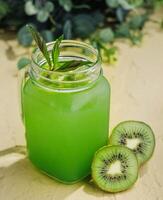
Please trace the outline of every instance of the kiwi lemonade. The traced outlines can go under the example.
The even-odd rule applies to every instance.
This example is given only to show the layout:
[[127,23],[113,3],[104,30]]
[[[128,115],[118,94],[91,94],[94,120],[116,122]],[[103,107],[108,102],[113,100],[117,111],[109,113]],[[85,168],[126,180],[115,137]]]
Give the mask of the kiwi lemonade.
[[[95,151],[108,143],[108,133],[110,90],[109,84],[102,73],[98,52],[92,47],[82,42],[63,40],[60,44],[60,52],[58,57],[53,57],[58,59],[59,66],[63,65],[62,69],[50,70],[48,68],[49,63],[45,59],[39,48],[32,54],[32,60],[22,84],[22,109],[23,117],[26,133],[27,146],[29,158],[35,166],[48,175],[64,183],[73,183],[78,181],[90,174],[91,168],[91,164]],[[55,42],[47,44],[47,51],[51,54]],[[72,63],[66,69],[67,63]],[[58,54],[54,52],[55,56]]]

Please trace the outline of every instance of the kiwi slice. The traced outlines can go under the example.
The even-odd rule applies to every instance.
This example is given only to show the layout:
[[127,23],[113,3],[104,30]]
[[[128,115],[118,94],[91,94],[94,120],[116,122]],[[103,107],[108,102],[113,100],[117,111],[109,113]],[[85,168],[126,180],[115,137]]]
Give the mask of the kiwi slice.
[[149,159],[152,155],[154,150],[155,144],[155,139],[154,134],[152,130],[148,125],[143,122],[137,121],[126,121],[119,123],[113,130],[110,139],[110,143],[113,145],[122,145],[127,147],[131,149],[135,154],[138,160],[139,167],[141,165]]
[[100,188],[105,191],[112,192],[118,192],[126,190],[132,186],[136,181],[138,176],[138,166],[137,159],[133,152],[129,149],[125,147],[116,145],[114,146],[107,146],[103,147],[96,152],[92,165],[92,177],[93,179]]

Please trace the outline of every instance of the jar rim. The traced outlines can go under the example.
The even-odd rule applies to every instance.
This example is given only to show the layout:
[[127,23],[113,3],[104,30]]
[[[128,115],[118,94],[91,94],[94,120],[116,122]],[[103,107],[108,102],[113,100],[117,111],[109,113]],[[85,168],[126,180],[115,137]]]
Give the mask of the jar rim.
[[[97,58],[95,62],[92,63],[94,64],[90,67],[91,69],[95,68],[99,61],[100,63],[101,61],[101,60],[99,52],[92,46],[91,45],[84,42],[79,41],[75,40],[62,40],[61,45],[61,47],[67,44],[72,44],[70,45],[74,44],[74,46],[82,45],[83,46],[86,48],[88,48],[96,53],[96,58]],[[36,47],[34,51],[34,52],[31,57],[32,59],[32,60],[36,66],[37,67],[43,71],[43,72],[47,72],[53,74],[53,73],[58,74],[65,74],[68,72],[62,71],[63,72],[59,71],[51,71],[47,69],[41,68],[39,64],[35,60],[35,56],[36,58],[38,54],[41,53],[38,47]],[[51,45],[54,45],[56,41],[54,41],[46,43],[46,45],[47,47]],[[89,69],[85,69],[83,70],[75,71],[76,73],[81,72],[85,72]]]
[[[81,59],[85,59],[91,61],[92,61],[93,64],[89,66],[90,67],[84,69],[82,68],[77,68],[76,70],[60,71],[54,71],[43,68],[41,65],[44,64],[45,59],[42,53],[38,47],[36,48],[35,49],[32,55],[32,59],[31,66],[29,70],[30,75],[33,80],[40,84],[40,81],[36,81],[41,79],[42,80],[51,83],[49,84],[55,83],[53,84],[58,85],[60,83],[64,84],[63,89],[70,89],[70,83],[74,88],[75,84],[81,85],[80,84],[92,83],[99,77],[101,70],[101,62],[100,55],[97,49],[96,49],[92,46],[91,45],[84,42],[73,40],[63,40],[60,45],[61,53],[60,59],[61,58],[68,57]],[[87,75],[82,79],[66,80],[62,77],[71,76],[81,76],[84,74]],[[53,41],[45,44],[47,45],[48,52],[52,51],[53,45],[54,45],[56,41]],[[82,52],[83,53],[79,52],[82,50],[87,50],[87,54]],[[76,53],[74,47],[79,49],[80,51]],[[51,76],[56,76],[59,78],[53,79],[51,78]],[[65,56],[63,53],[67,53],[69,54]],[[49,76],[44,76],[44,73],[48,75]],[[69,50],[64,50],[67,48]],[[74,49],[72,50],[69,49]]]

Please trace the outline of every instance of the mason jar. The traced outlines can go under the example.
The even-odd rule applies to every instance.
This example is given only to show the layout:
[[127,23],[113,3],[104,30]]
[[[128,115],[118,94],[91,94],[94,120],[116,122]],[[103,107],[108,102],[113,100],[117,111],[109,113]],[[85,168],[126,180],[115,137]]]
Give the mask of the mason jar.
[[[43,67],[45,64],[45,60],[39,49],[36,49],[32,55],[31,62],[24,77],[21,88],[22,115],[26,133],[27,149],[29,158],[34,165],[43,172],[55,179],[68,184],[77,182],[90,174],[91,168],[91,164],[95,151],[108,143],[108,134],[110,95],[110,87],[108,82],[103,75],[98,51],[91,46],[85,43],[71,40],[63,40],[60,46],[60,53],[59,60],[64,61],[68,60],[91,61],[91,66],[87,67],[83,66],[74,70],[73,69],[62,71],[51,71]],[[47,43],[48,52],[51,52],[55,42]]]

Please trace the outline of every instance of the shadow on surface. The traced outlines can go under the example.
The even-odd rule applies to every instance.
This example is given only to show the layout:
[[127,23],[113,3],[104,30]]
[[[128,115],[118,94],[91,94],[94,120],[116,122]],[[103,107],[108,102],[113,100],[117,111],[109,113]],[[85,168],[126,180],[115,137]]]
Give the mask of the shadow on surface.
[[115,195],[114,194],[105,192],[99,189],[93,182],[93,180],[88,180],[90,181],[85,181],[83,188],[84,192],[92,196],[95,196],[101,198],[99,197],[103,198],[105,197],[109,199],[109,200],[113,200],[115,199]]
[[[33,200],[65,200],[63,199],[77,200],[78,198],[83,199],[87,198],[88,199],[95,199],[98,197],[104,197],[106,194],[98,189],[90,180],[90,176],[83,181],[73,185],[66,185],[58,182],[41,173],[38,169],[33,166],[26,156],[25,149],[24,147],[17,147],[15,148],[7,149],[7,150],[0,152],[0,199],[15,200],[26,200],[24,199]],[[107,197],[111,197],[112,195],[107,194]]]
[[148,164],[146,163],[142,166],[141,167],[139,173],[140,171],[140,177],[143,177],[148,171]]

